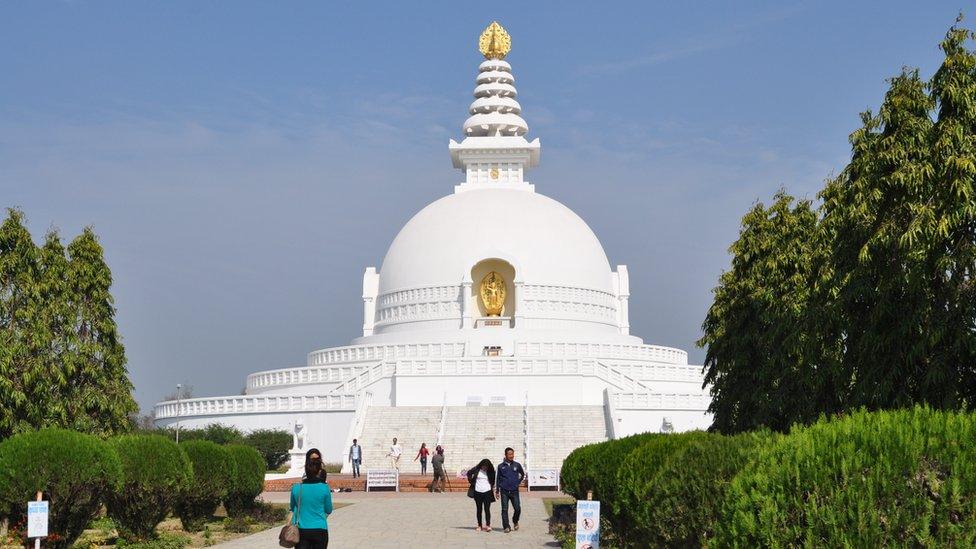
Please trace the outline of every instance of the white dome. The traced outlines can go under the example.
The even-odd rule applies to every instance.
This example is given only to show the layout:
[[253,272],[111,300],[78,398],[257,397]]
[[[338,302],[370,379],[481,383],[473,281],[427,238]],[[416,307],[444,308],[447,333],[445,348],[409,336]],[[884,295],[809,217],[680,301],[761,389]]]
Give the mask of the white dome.
[[516,279],[528,284],[556,285],[612,292],[610,264],[599,241],[587,224],[569,208],[548,197],[526,190],[488,188],[457,193],[435,201],[416,214],[400,231],[388,250],[379,273],[379,293],[415,288],[459,284],[477,262],[492,258],[505,260],[516,269]]

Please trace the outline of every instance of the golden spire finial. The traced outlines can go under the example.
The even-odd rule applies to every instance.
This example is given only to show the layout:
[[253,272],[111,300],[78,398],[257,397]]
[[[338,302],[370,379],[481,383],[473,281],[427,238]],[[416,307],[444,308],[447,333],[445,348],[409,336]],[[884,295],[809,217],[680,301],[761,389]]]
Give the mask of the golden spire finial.
[[479,49],[486,59],[502,59],[511,51],[511,37],[497,21],[493,21],[480,36],[479,43]]

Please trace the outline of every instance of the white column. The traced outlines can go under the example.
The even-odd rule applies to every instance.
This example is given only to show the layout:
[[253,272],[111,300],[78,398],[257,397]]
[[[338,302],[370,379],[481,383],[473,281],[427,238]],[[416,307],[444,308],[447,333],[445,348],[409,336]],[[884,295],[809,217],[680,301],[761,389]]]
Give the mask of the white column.
[[473,324],[473,305],[471,293],[473,283],[469,280],[464,280],[462,283],[462,328],[471,328]]
[[626,265],[618,265],[616,274],[618,279],[617,283],[619,328],[621,335],[629,335],[629,273]]
[[514,280],[514,307],[515,327],[521,327],[524,322],[524,309],[523,305],[524,299],[524,282],[521,280]]

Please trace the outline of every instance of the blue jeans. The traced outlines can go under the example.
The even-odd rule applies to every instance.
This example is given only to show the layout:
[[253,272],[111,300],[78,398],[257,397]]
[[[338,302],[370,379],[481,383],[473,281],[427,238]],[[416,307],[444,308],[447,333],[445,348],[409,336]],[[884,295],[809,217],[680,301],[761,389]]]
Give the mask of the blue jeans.
[[518,524],[521,512],[519,490],[508,490],[500,489],[500,491],[502,522],[503,528],[509,528],[508,503],[511,501],[513,508],[512,522],[516,525]]
[[352,464],[353,476],[356,477],[361,476],[360,474],[360,470],[361,458],[356,458],[358,459],[352,459]]

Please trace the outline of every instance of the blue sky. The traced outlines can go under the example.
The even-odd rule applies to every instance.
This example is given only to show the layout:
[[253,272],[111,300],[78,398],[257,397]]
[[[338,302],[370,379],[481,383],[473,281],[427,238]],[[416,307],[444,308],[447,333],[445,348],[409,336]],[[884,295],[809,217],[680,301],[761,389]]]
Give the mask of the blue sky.
[[744,210],[782,188],[810,199],[849,159],[847,136],[858,125],[858,112],[879,105],[889,79],[904,66],[919,67],[927,79],[942,60],[937,46],[962,6],[946,2],[861,2],[583,3],[545,2],[333,4],[318,2],[0,2],[0,206],[23,208],[36,239],[55,226],[68,239],[90,224],[100,236],[115,277],[114,293],[137,399],[145,409],[180,383],[193,385],[196,395],[238,394],[251,371],[304,364],[307,351],[348,342],[361,329],[361,270],[378,265],[397,230],[421,207],[452,190],[462,175],[450,168],[447,139],[459,139],[478,64],[477,34],[496,17],[513,35],[512,63],[530,135],[543,141],[542,165],[528,175],[538,190],[574,208],[601,238],[612,264],[629,265],[633,332],[649,342],[688,349],[697,364],[704,354],[693,345]]

